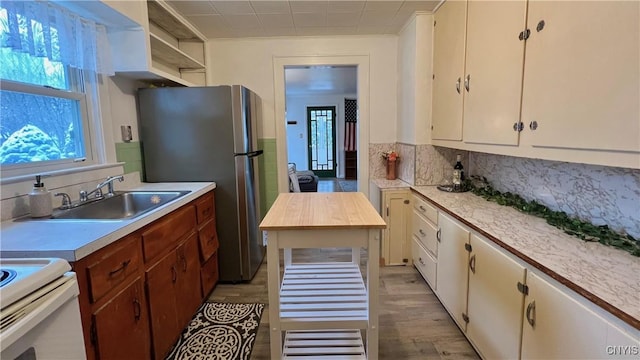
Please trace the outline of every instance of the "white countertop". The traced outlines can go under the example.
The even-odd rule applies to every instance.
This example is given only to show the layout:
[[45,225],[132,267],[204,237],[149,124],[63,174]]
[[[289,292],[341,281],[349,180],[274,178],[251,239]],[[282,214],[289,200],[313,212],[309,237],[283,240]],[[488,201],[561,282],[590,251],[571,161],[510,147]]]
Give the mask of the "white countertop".
[[[411,188],[471,227],[479,230],[505,248],[543,272],[584,296],[629,323],[633,321],[637,325],[640,318],[640,258],[623,251],[594,242],[585,242],[547,223],[544,219],[522,213],[513,208],[488,201],[469,192],[463,193],[449,193],[437,190],[436,186],[412,186]],[[625,320],[625,315],[634,319]]]
[[131,191],[191,191],[188,194],[161,206],[135,219],[98,221],[90,220],[84,221],[80,220],[24,219],[7,221],[0,223],[0,257],[12,258],[21,257],[55,257],[62,258],[68,261],[76,261],[92,253],[133,232],[205,194],[216,187],[215,182],[180,182],[176,183],[143,183],[136,187],[127,189]]
[[372,179],[371,182],[372,182],[381,190],[405,189],[407,189],[411,187],[411,185],[399,179],[392,180],[382,179]]

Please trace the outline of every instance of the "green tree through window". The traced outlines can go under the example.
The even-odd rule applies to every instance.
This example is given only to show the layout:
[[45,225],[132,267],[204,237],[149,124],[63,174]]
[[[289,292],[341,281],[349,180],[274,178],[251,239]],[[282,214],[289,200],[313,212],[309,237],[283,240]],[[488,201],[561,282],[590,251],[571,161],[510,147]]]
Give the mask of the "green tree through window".
[[[49,61],[46,57],[38,57],[25,52],[20,52],[4,47],[7,43],[17,39],[9,37],[7,12],[0,4],[0,163],[3,167],[19,164],[75,159],[85,157],[82,102],[86,101],[81,84],[81,72],[70,68],[58,62]],[[41,24],[32,19],[30,28],[35,38],[43,35]],[[17,19],[24,25],[26,19],[18,14]],[[50,33],[55,43],[56,32],[53,28]]]

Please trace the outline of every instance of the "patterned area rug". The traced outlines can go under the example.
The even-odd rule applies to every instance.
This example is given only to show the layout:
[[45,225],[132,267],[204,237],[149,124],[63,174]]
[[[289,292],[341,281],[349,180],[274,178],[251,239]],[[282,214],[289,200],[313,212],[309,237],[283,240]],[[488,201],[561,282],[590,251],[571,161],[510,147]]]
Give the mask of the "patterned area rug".
[[200,308],[180,337],[177,343],[165,360],[182,360],[205,359],[234,360],[238,359],[249,360],[264,307],[264,304],[205,303]]
[[357,180],[349,180],[339,179],[338,181],[339,185],[342,190],[342,192],[356,192],[357,190]]

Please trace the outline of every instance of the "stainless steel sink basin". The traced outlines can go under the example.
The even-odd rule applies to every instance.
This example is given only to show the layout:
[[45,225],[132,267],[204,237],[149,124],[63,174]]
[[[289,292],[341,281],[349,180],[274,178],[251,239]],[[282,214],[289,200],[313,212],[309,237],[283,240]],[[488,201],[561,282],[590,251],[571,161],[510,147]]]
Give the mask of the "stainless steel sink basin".
[[121,220],[132,219],[189,193],[191,191],[127,191],[125,192],[116,192],[114,196],[76,207],[69,210],[64,210],[56,212],[52,215],[52,219],[90,219],[113,220]]

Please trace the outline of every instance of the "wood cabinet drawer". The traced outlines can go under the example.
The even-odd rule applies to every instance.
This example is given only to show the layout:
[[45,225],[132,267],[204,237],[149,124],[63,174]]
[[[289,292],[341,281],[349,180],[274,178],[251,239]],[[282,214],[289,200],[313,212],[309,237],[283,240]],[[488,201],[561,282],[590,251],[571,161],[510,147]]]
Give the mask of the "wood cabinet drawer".
[[112,251],[107,252],[104,256],[91,265],[87,267],[87,273],[90,298],[92,303],[98,300],[112,289],[121,283],[130,275],[138,272],[142,263],[142,255],[140,245],[140,239],[139,235],[135,235],[127,237],[121,241],[121,245],[114,246]]
[[418,195],[413,194],[413,204],[415,211],[421,214],[435,225],[439,224],[438,223],[438,212],[437,208],[432,205]]
[[437,248],[438,244],[437,237],[437,233],[438,229],[430,222],[423,217],[418,211],[414,209],[413,214],[412,226],[413,230],[412,229],[413,234],[432,255],[437,258]]
[[216,224],[215,220],[212,219],[199,229],[198,234],[199,241],[200,247],[200,255],[203,262],[207,261],[217,250],[219,246],[219,242],[217,237]]
[[215,217],[214,192],[209,193],[204,195],[195,201],[196,206],[197,218],[197,223],[199,224],[203,223],[209,219]]
[[202,293],[206,298],[213,289],[218,281],[219,277],[218,266],[218,254],[214,253],[203,265],[201,269],[201,279]]
[[419,242],[414,235],[412,245],[413,262],[415,266],[419,271],[434,291],[436,291],[437,284],[436,281],[436,275],[437,264],[436,259],[433,258],[428,251],[427,251],[421,246]]
[[175,246],[181,237],[193,229],[196,225],[196,212],[194,206],[187,206],[177,210],[168,215],[162,220],[155,223],[145,230],[142,235],[143,243],[144,257],[145,261],[148,261],[161,253],[167,248]]

